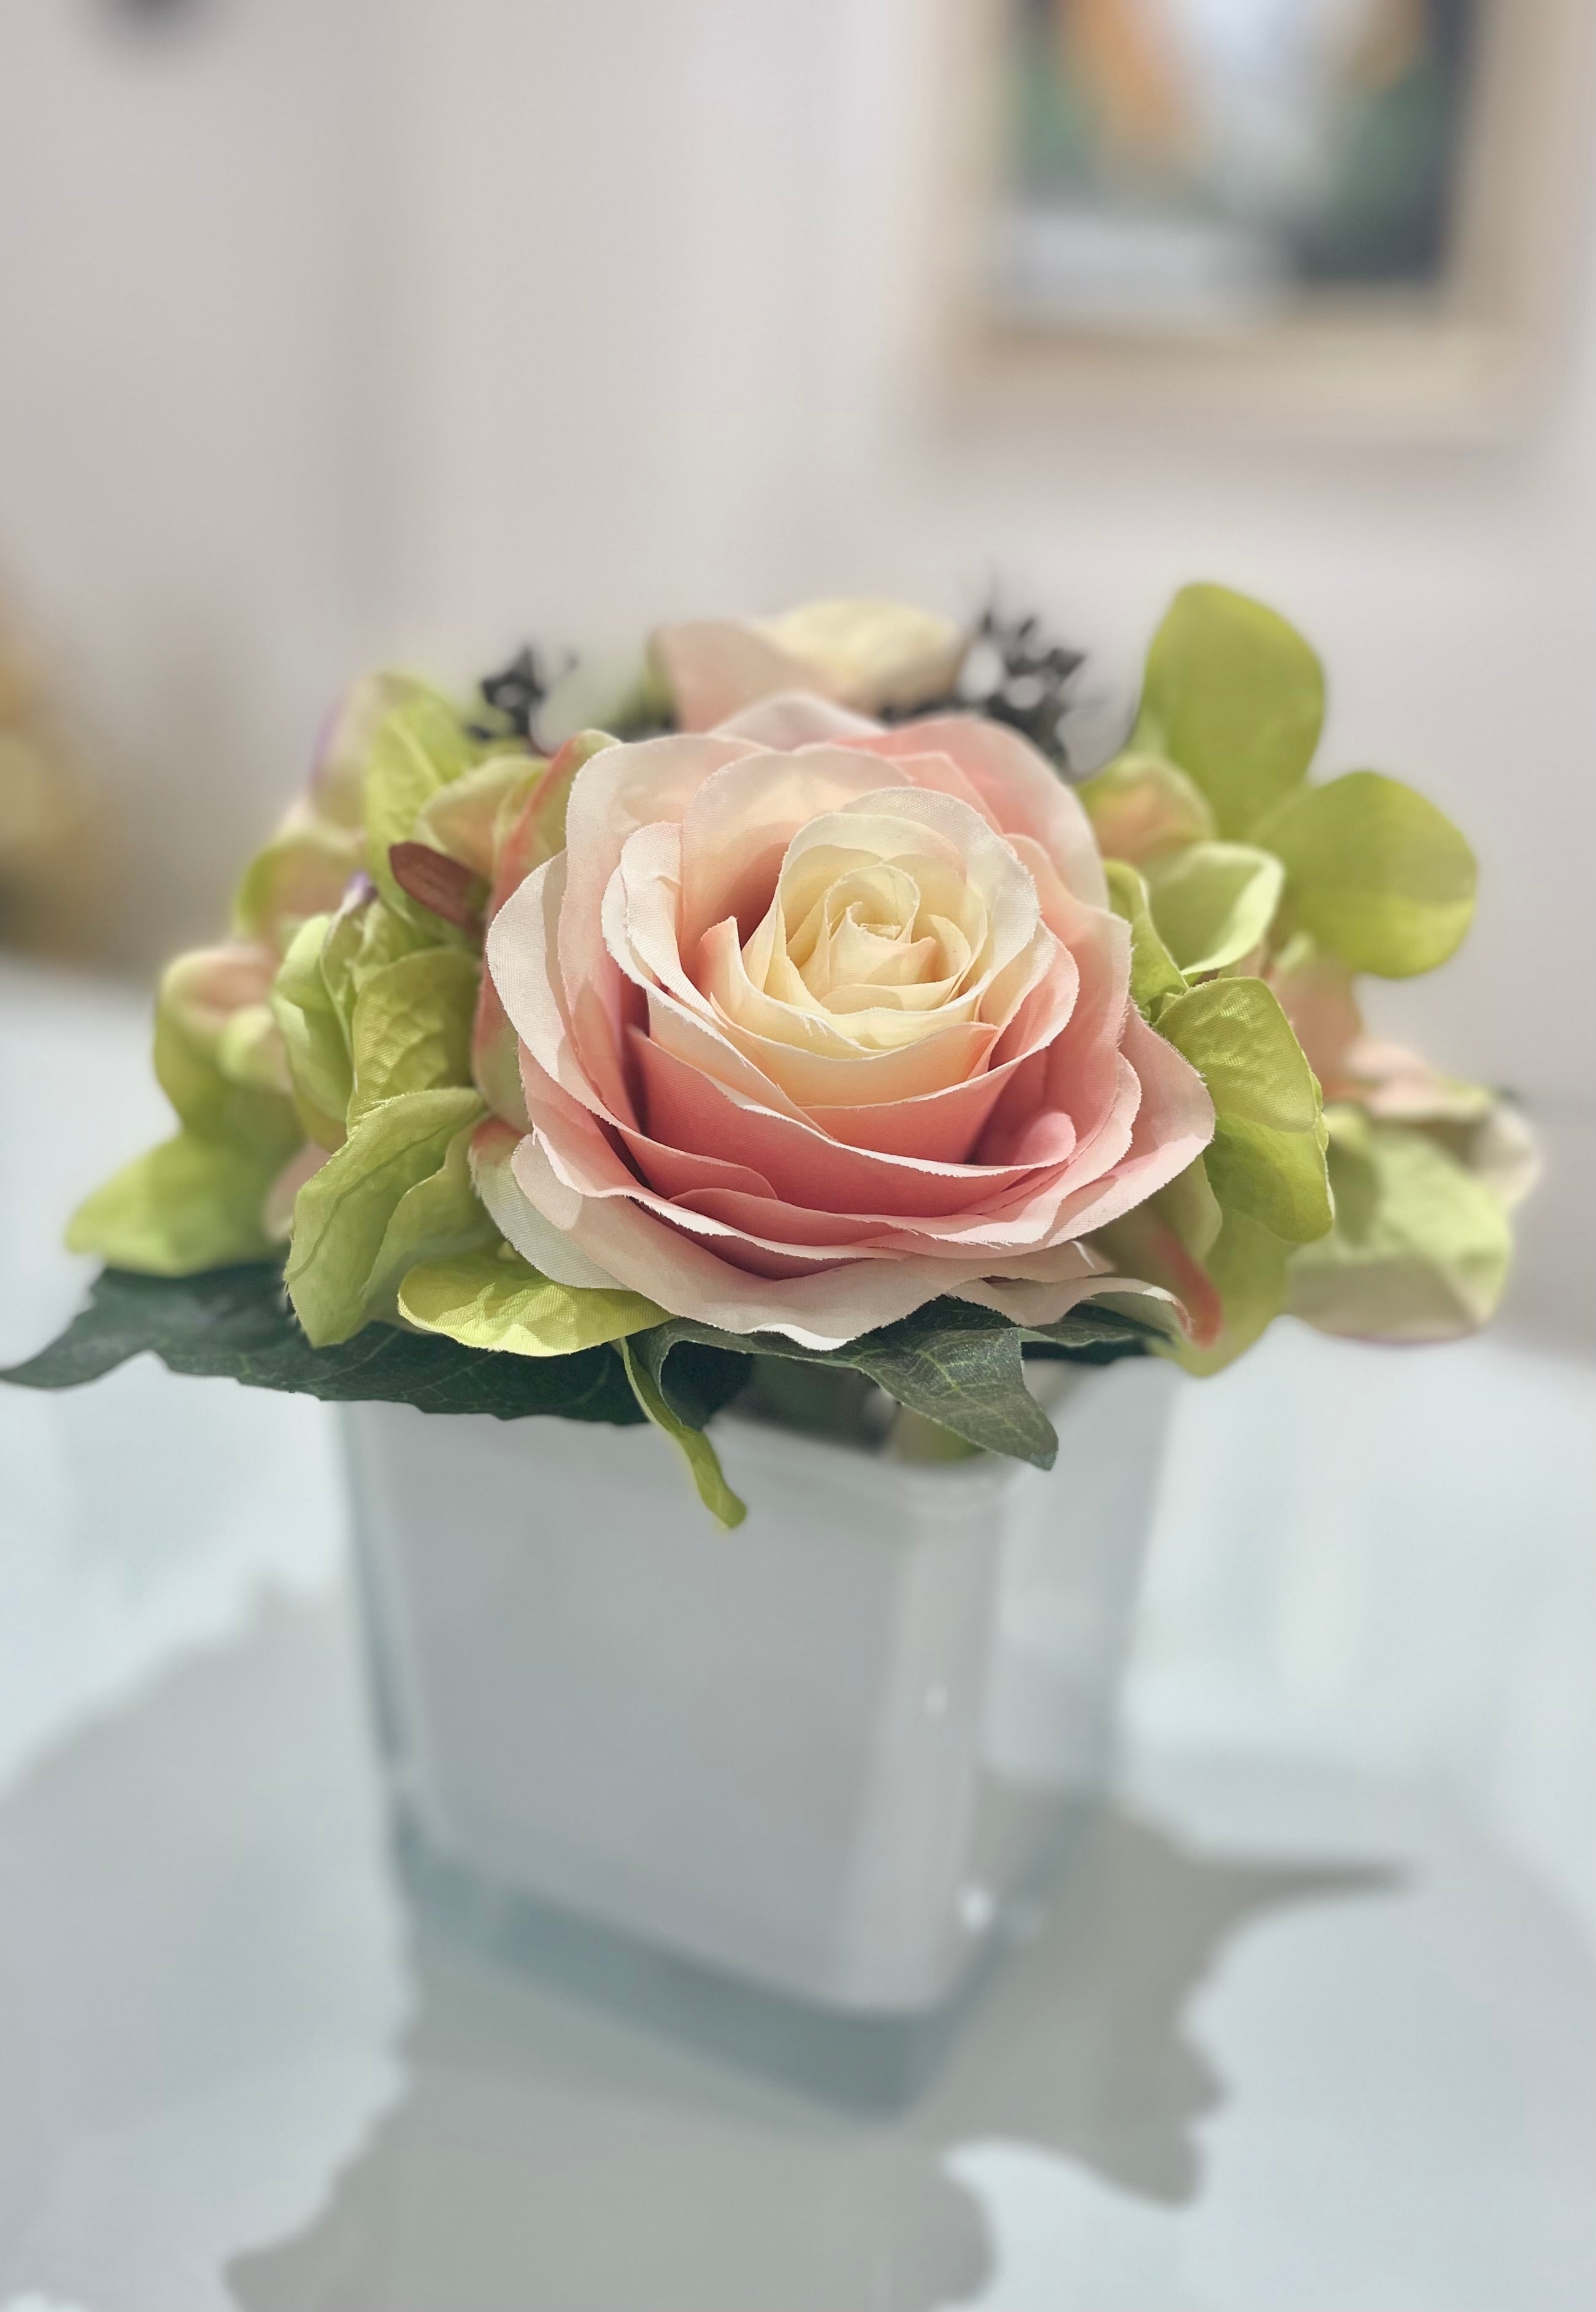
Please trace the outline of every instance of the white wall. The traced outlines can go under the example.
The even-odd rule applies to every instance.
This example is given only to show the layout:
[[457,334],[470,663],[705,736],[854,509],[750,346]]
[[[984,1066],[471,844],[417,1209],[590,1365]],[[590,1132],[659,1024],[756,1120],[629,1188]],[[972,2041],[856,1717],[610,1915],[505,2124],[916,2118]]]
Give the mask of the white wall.
[[383,229],[352,140],[366,105],[359,9],[304,0],[215,0],[193,21],[140,34],[120,21],[110,0],[0,0],[0,588],[37,629],[122,811],[126,861],[113,943],[144,952],[216,924],[234,863],[300,775],[314,714],[362,643],[373,562],[371,510],[388,477],[372,460],[362,277]]
[[1381,992],[1380,1018],[1461,1071],[1518,1087],[1547,1120],[1565,1178],[1544,1197],[1525,1266],[1533,1306],[1583,1327],[1592,1111],[1596,397],[1589,297],[1569,317],[1578,356],[1524,439],[1493,450],[1328,448],[1046,423],[1022,435],[943,423],[917,323],[929,89],[923,7],[905,0],[213,0],[184,39],[107,44],[94,10],[0,0],[0,560],[58,647],[129,806],[139,921],[185,933],[202,925],[249,829],[292,783],[320,703],[359,656],[416,643],[471,667],[530,631],[555,644],[627,630],[671,612],[775,605],[810,591],[894,591],[971,608],[993,574],[1096,653],[1099,683],[1124,682],[1168,593],[1187,576],[1214,575],[1275,601],[1319,643],[1333,674],[1327,766],[1376,765],[1416,781],[1458,817],[1485,863],[1479,922],[1464,955],[1430,982]]

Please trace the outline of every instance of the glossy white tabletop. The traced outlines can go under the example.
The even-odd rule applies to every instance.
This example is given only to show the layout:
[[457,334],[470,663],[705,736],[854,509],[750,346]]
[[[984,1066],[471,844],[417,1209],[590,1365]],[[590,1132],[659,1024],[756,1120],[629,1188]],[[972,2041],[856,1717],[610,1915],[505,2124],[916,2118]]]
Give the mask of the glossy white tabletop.
[[[0,2312],[1586,2312],[1596,2300],[1596,1870],[1590,1369],[1501,1339],[1414,1357],[1354,1351],[1284,1327],[1247,1366],[1183,1397],[1163,1497],[1128,1712],[1123,1790],[1077,1852],[1066,1890],[990,1984],[921,2092],[893,2113],[860,2111],[705,2051],[670,2014],[579,1995],[568,1975],[504,1970],[406,1914],[389,1870],[346,1594],[335,1440],[322,1408],[133,1367],[69,1397],[0,1391]],[[129,1001],[13,968],[0,974],[0,1355],[24,1353],[71,1310],[83,1278],[54,1241],[74,1195],[161,1124]]]

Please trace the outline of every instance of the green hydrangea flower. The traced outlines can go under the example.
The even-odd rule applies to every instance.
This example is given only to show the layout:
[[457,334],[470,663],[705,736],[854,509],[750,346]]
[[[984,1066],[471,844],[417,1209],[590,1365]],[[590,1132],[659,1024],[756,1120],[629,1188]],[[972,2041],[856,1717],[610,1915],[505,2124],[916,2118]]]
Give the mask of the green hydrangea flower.
[[1179,594],[1150,645],[1138,721],[1126,750],[1081,790],[1109,868],[1112,905],[1132,924],[1137,1003],[1205,1074],[1218,1116],[1214,1145],[1192,1173],[1107,1233],[1113,1257],[1176,1290],[1194,1316],[1197,1339],[1182,1358],[1199,1371],[1230,1362],[1284,1308],[1326,1329],[1413,1339],[1471,1329],[1492,1312],[1507,1273],[1507,1207],[1527,1183],[1528,1139],[1500,1100],[1369,1044],[1356,1006],[1354,975],[1407,977],[1446,961],[1467,932],[1474,904],[1476,865],[1466,840],[1435,806],[1400,782],[1365,769],[1309,784],[1323,718],[1324,676],[1312,647],[1272,610],[1219,587],[1199,584]]

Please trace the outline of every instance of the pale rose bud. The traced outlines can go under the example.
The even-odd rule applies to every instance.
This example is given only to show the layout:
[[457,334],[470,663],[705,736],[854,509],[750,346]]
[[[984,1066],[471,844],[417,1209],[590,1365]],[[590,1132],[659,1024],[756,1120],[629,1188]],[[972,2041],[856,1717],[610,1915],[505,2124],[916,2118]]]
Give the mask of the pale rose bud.
[[866,714],[903,712],[950,696],[969,638],[951,619],[913,607],[887,602],[842,600],[807,604],[768,621],[705,621],[664,627],[653,635],[653,653],[683,729],[705,731],[763,698],[786,691],[807,692]]

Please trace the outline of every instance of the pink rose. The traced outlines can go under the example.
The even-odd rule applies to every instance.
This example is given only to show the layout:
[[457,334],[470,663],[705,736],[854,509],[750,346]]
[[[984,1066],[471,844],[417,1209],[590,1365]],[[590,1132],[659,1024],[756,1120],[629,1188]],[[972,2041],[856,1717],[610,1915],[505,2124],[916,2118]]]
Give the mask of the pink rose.
[[[570,1286],[626,1285],[673,1312],[738,1332],[774,1329],[815,1347],[832,1347],[950,1292],[1037,1323],[1123,1281],[1085,1239],[1171,1181],[1208,1143],[1214,1113],[1200,1079],[1129,1001],[1129,928],[1107,910],[1102,865],[1083,810],[1042,758],[1011,731],[962,714],[887,730],[809,696],[771,698],[716,731],[606,748],[581,764],[570,787],[565,849],[519,880],[491,923],[484,1023],[517,1036],[524,1109],[482,1126],[475,1151],[478,1185],[495,1222],[535,1267]],[[505,1069],[479,1050],[479,1080],[503,1086]]]

